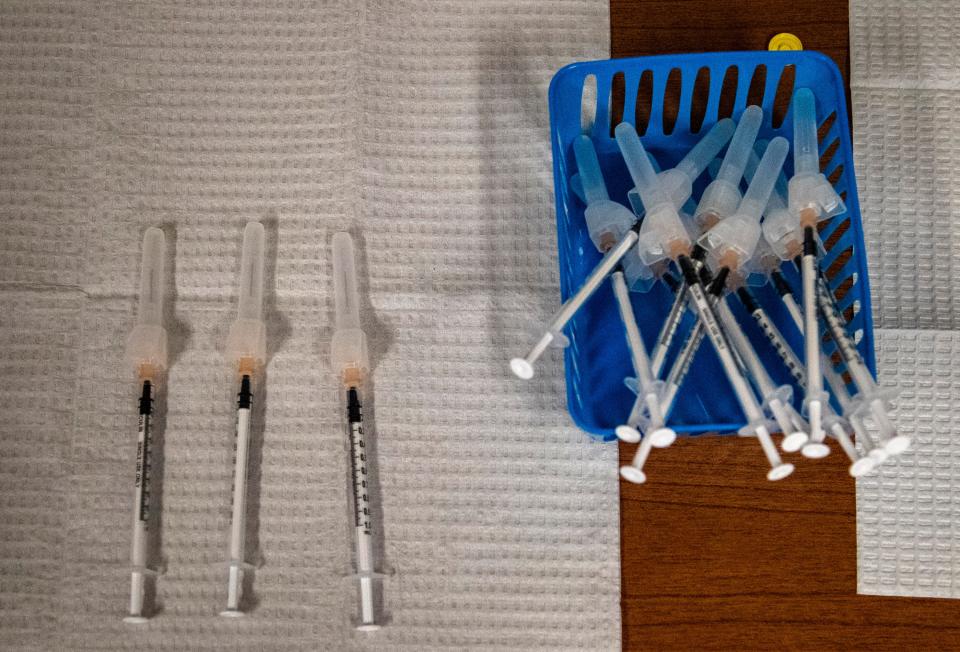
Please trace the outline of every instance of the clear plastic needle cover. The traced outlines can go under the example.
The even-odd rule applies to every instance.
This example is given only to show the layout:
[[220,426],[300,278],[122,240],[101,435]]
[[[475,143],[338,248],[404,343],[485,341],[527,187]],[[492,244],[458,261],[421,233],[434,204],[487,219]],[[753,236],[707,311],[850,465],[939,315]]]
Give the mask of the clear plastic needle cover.
[[574,152],[587,205],[585,212],[585,219],[591,239],[600,252],[608,250],[630,230],[636,220],[635,216],[626,206],[610,200],[607,191],[593,143],[588,136],[581,135],[574,142]]
[[642,143],[633,125],[623,122],[616,127],[615,136],[622,153],[629,172],[644,205],[646,213],[639,236],[638,252],[644,263],[651,265],[665,258],[671,258],[688,253],[691,247],[690,237],[673,203],[665,192],[661,182],[650,161]]
[[800,88],[794,94],[792,111],[793,115],[794,155],[794,174],[789,183],[789,209],[800,218],[802,224],[806,221],[810,221],[810,225],[821,219],[834,216],[845,210],[844,202],[820,171],[814,92],[807,88]]
[[695,220],[702,229],[709,229],[717,222],[727,217],[735,211],[741,199],[739,185],[762,120],[763,112],[759,106],[748,106],[742,115],[732,138],[716,178],[704,191],[696,209]]
[[247,372],[252,371],[266,362],[266,331],[263,318],[265,232],[263,225],[258,222],[250,222],[245,226],[238,283],[239,287],[238,315],[229,332],[225,353],[228,361]]
[[708,252],[713,268],[727,267],[740,278],[745,277],[741,269],[753,255],[761,235],[760,218],[766,206],[788,151],[788,142],[783,137],[777,137],[771,141],[758,165],[748,188],[735,214],[716,225],[702,237],[700,243]]
[[144,233],[142,249],[141,276],[137,322],[127,341],[126,356],[128,363],[144,377],[148,377],[163,370],[167,364],[167,335],[163,326],[164,270],[166,247],[164,232],[158,228],[151,227]]
[[359,297],[353,241],[349,233],[341,232],[334,235],[332,244],[333,250],[334,293],[335,303],[335,330],[331,344],[331,368],[345,383],[354,385],[361,382],[369,369],[369,363],[366,337],[360,326],[359,307]]

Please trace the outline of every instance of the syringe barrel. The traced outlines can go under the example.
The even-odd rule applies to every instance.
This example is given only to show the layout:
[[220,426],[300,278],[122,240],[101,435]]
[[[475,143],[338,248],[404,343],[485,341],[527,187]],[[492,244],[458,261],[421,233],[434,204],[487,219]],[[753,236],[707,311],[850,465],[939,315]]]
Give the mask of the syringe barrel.
[[756,138],[764,114],[760,107],[753,105],[746,108],[735,130],[717,177],[720,180],[734,184],[738,184],[743,175],[747,160]]
[[355,381],[359,382],[369,369],[369,362],[366,336],[360,326],[359,307],[359,295],[353,241],[349,233],[339,232],[334,235],[332,240],[333,256],[335,319],[335,330],[331,344],[331,365],[334,372],[342,377],[346,370],[353,369],[356,373]]
[[794,175],[800,175],[812,173],[819,173],[819,158],[815,109],[815,98],[810,88],[800,88],[794,93],[793,104],[794,165]]
[[716,123],[698,142],[677,165],[676,168],[686,174],[691,182],[695,181],[729,140],[735,131],[736,125],[732,119],[724,118]]
[[759,220],[767,204],[783,165],[789,148],[788,142],[782,137],[775,137],[768,145],[758,165],[746,191],[737,212],[741,214],[747,214]]
[[574,152],[587,205],[601,200],[608,200],[609,198],[594,145],[589,136],[581,135],[574,140]]
[[620,314],[623,322],[633,366],[639,382],[638,394],[647,392],[653,381],[648,355],[640,333],[632,306],[629,291],[622,271],[618,270],[612,274],[611,279],[615,296]]

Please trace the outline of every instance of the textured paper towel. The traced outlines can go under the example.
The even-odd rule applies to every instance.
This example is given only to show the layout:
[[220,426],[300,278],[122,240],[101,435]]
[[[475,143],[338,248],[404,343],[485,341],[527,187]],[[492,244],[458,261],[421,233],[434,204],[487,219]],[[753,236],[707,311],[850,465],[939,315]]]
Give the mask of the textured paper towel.
[[[551,72],[568,62],[608,53],[608,7],[598,0],[535,2],[245,2],[41,3],[24,1],[0,6],[0,275],[0,402],[0,646],[33,649],[219,648],[230,649],[618,648],[620,635],[616,448],[590,443],[566,418],[559,359],[548,360],[539,379],[518,387],[504,362],[557,303],[546,93]],[[326,355],[331,331],[330,236],[340,229],[352,229],[358,241],[377,392],[374,416],[387,565],[395,574],[384,583],[390,627],[361,638],[348,626],[356,608],[348,521],[345,437]],[[140,235],[147,225],[162,225],[168,235],[172,363],[162,419],[162,574],[158,586],[159,615],[140,630],[120,623],[127,598],[136,391],[122,362],[122,342],[133,323]],[[235,390],[220,355],[235,310],[235,280],[243,223],[265,220],[268,236],[268,381],[257,397],[250,556],[263,564],[255,574],[253,615],[241,622],[219,619],[225,596]]]
[[916,596],[960,597],[960,529],[958,525],[960,474],[960,425],[954,415],[956,398],[960,393],[960,368],[954,363],[960,356],[960,332],[946,331],[885,329],[878,331],[878,372],[885,385],[898,387],[900,391],[893,416],[902,429],[911,433],[914,438],[913,446],[894,463],[882,465],[878,473],[858,480],[859,588],[864,593]]
[[957,430],[958,369],[960,365],[960,288],[957,284],[960,256],[960,168],[957,163],[960,134],[954,114],[960,95],[956,42],[960,27],[955,3],[945,0],[910,3],[858,0],[850,4],[854,141],[877,332],[879,374],[883,384],[900,388],[894,412],[899,428],[914,437],[914,447],[875,476],[858,480],[859,591],[866,593],[918,596],[960,597],[960,537],[954,523],[960,522],[960,434]]

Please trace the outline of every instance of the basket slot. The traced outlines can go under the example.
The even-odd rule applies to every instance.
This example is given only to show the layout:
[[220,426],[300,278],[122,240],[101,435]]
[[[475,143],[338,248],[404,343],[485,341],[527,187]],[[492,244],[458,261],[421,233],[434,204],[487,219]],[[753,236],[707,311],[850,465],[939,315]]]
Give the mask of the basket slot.
[[[851,308],[855,314],[859,313],[862,304],[858,298],[852,292],[846,291],[842,297],[837,299],[838,305],[842,311],[846,311]],[[851,281],[853,274],[846,280]]]
[[821,262],[821,266],[828,278],[832,281],[835,277],[841,266],[847,262],[847,256],[852,255],[852,247],[846,242],[842,242],[825,253]]
[[833,111],[823,120],[818,128],[818,141],[821,146],[826,142],[831,142],[835,139],[839,139],[839,128],[837,125],[836,117],[837,117],[836,111]]
[[[592,136],[597,139],[601,138],[608,130],[609,122],[609,101],[612,85],[612,76],[605,75],[597,77],[597,112],[592,131]],[[599,100],[603,97],[603,101]]]
[[640,80],[640,75],[630,74],[625,76],[624,101],[624,105],[622,117],[623,120],[635,124]]
[[667,79],[667,75],[653,73],[653,80],[652,99],[649,122],[646,134],[656,136],[663,134],[663,99],[666,93]]
[[839,258],[835,263],[839,263],[838,267],[835,269],[831,278],[831,284],[836,295],[836,289],[850,280],[857,266],[857,262],[852,255],[852,249],[845,250],[851,253],[848,259]]
[[843,237],[847,232],[850,227],[850,219],[846,217],[836,217],[825,222],[823,227],[820,231],[820,238],[823,242],[823,248],[826,250],[828,259],[833,254],[839,245],[838,251],[843,249],[844,244],[849,243],[850,239]]
[[662,117],[661,130],[664,135],[672,135],[678,123],[678,117],[681,113],[682,92],[682,85],[683,79],[681,70],[678,68],[673,68],[668,75],[666,82],[661,104],[662,108]]
[[717,92],[718,98],[718,103],[716,115],[717,120],[733,116],[735,108],[737,104],[739,71],[737,65],[731,65],[726,70],[724,74],[719,88]]
[[[705,117],[707,114],[711,96],[710,89],[710,81],[711,75],[709,66],[703,66],[699,68],[690,93],[689,121],[688,126],[690,133],[699,133],[703,126]],[[689,74],[686,79],[689,80]]]
[[850,227],[850,223],[849,219],[837,218],[833,218],[822,224],[823,225],[819,232],[825,250],[829,253],[837,244]]
[[754,69],[747,92],[746,102],[746,106],[755,105],[763,107],[766,94],[767,69],[765,64],[759,64]]
[[[837,164],[824,172],[827,179],[830,184],[839,190],[841,186],[841,182],[844,178],[845,165],[841,162],[837,162]],[[844,183],[842,187],[846,187]]]
[[597,105],[597,79],[595,74],[589,74],[584,78],[581,90],[581,100],[580,129],[582,133],[588,133],[592,131],[596,119]]
[[691,73],[693,71],[687,70],[681,72],[681,88],[677,119],[674,128],[674,133],[691,133],[691,117],[693,109],[693,104],[696,100],[694,90],[694,86],[696,79]]
[[634,125],[640,137],[645,135],[651,118],[653,99],[653,71],[649,70],[644,70],[639,79],[637,90],[635,97]]
[[608,105],[609,109],[608,111],[610,116],[608,133],[611,138],[614,136],[614,129],[619,123],[623,121],[625,115],[625,77],[623,71],[618,71],[613,75]]
[[781,70],[777,84],[771,112],[772,118],[771,125],[773,129],[780,129],[790,114],[791,107],[796,75],[796,69],[795,65],[791,64],[786,66]]
[[847,330],[856,344],[862,356],[865,354],[862,343],[864,330],[864,325],[863,310],[853,315],[845,312],[845,318],[847,322]]
[[825,147],[821,147],[820,164],[820,168],[826,175],[826,170],[831,167],[831,163],[842,158],[837,155],[840,145],[840,140],[837,138],[831,142]]
[[852,255],[851,248],[844,245],[835,248],[830,252],[821,260],[820,268],[828,280],[828,284],[835,293],[837,288],[843,284],[850,274],[849,270],[844,273],[843,271]]
[[[843,283],[838,287],[834,294],[835,298],[839,305],[849,294],[856,282],[857,275],[854,273]],[[850,305],[848,303],[844,305]]]

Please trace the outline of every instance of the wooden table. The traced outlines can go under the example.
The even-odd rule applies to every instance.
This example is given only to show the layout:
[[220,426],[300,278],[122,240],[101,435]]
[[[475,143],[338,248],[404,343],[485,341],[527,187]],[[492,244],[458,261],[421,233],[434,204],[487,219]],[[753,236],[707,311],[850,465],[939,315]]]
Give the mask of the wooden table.
[[[960,601],[862,596],[856,594],[857,562],[854,482],[849,476],[840,450],[821,461],[803,461],[794,476],[781,483],[768,483],[764,476],[765,461],[757,442],[733,437],[705,437],[679,441],[667,450],[657,450],[647,465],[649,480],[643,487],[621,482],[622,596],[624,650],[761,649],[960,649]],[[829,54],[849,77],[848,3],[807,0],[611,0],[612,57],[704,51],[765,49],[770,36],[783,31],[798,35],[806,48]],[[621,463],[628,463],[635,447],[621,445]]]

